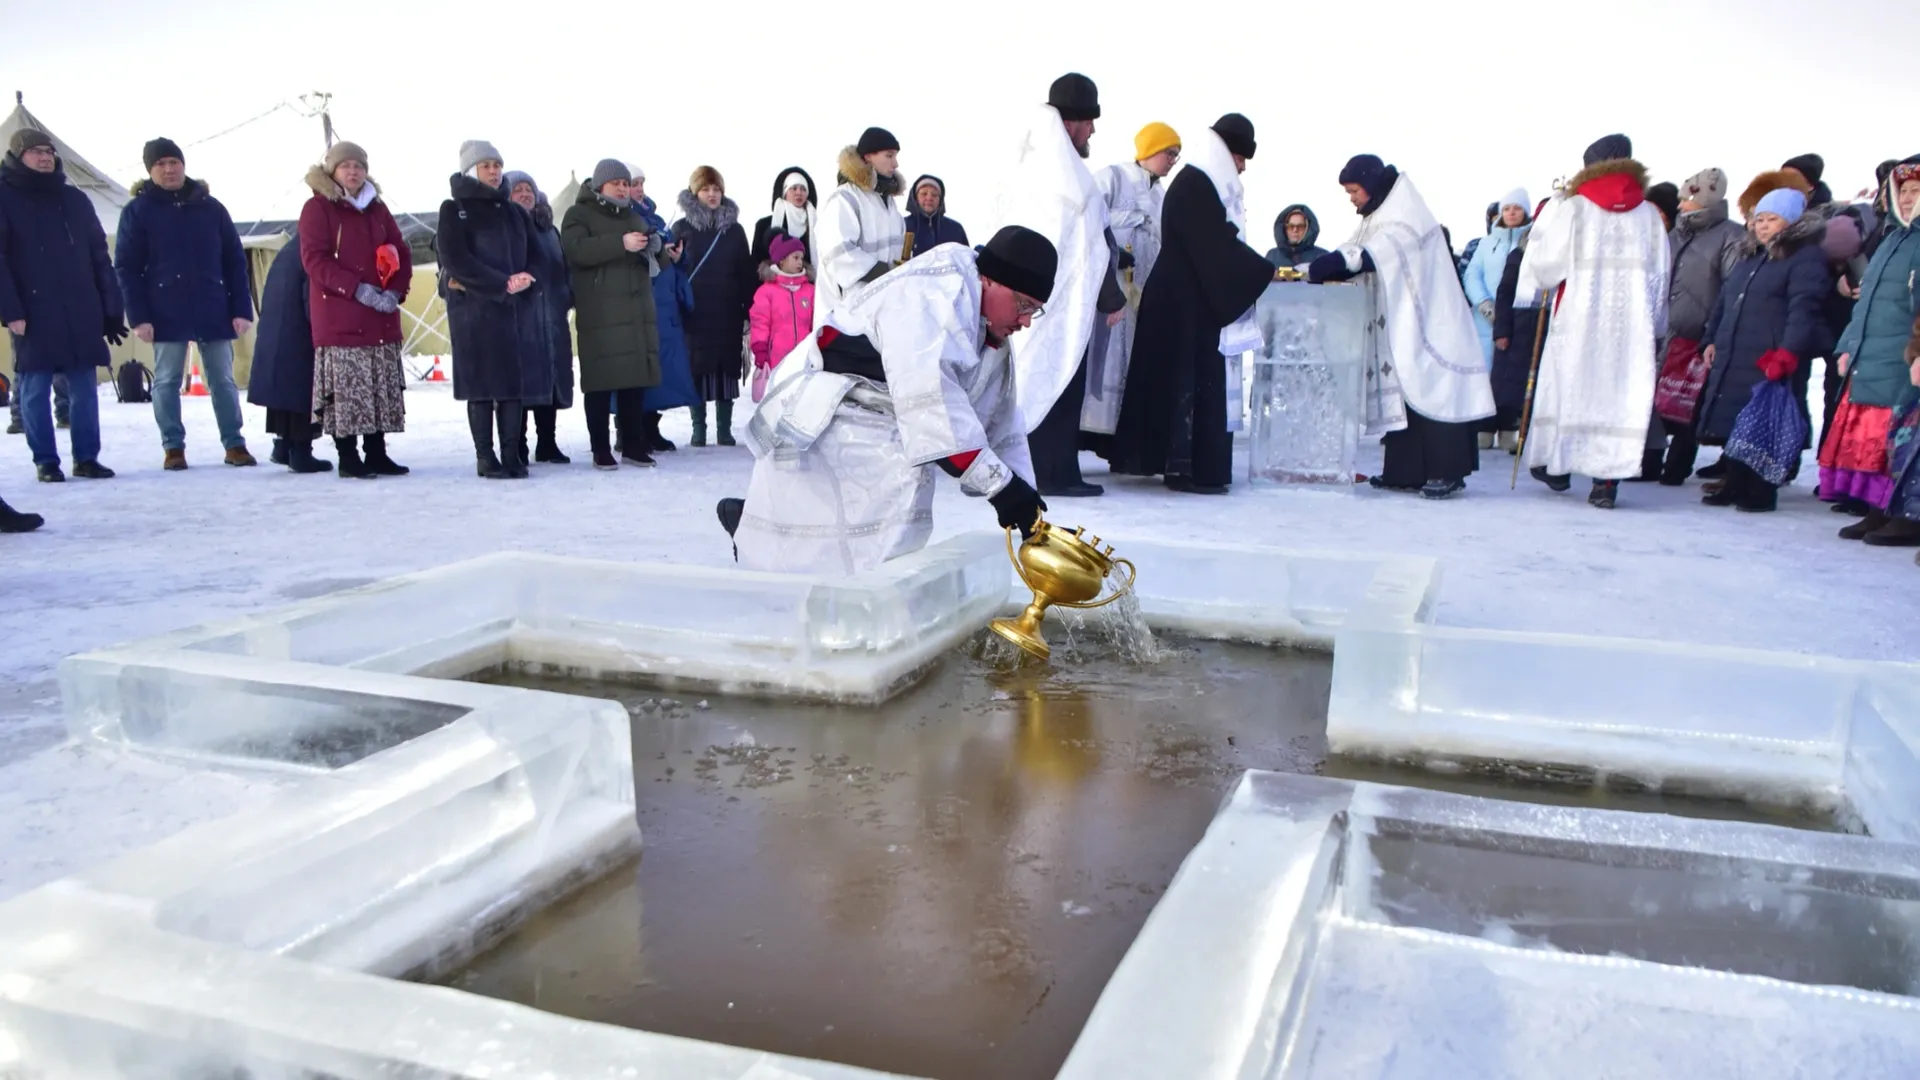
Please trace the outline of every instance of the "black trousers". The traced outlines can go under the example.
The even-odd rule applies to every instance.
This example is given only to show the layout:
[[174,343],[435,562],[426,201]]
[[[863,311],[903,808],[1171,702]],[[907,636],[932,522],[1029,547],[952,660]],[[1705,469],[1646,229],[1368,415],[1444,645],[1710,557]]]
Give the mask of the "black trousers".
[[1043,492],[1071,487],[1084,483],[1079,461],[1080,437],[1079,429],[1086,388],[1086,363],[1084,355],[1066,387],[1045,418],[1029,435],[1029,447],[1038,488]]
[[585,412],[592,453],[612,454],[609,422],[616,395],[618,404],[617,422],[622,446],[628,454],[644,452],[648,446],[645,423],[643,388],[629,388],[616,391],[590,391],[585,393]]

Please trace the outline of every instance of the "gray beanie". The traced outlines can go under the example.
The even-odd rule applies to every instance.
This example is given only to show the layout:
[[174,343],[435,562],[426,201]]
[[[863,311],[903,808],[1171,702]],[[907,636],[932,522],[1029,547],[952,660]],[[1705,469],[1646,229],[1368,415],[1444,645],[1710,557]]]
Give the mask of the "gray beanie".
[[486,161],[498,161],[504,163],[503,157],[491,143],[484,140],[467,140],[460,146],[459,157],[459,170],[465,172]]
[[590,179],[590,187],[597,194],[605,184],[616,180],[631,181],[631,175],[625,164],[615,159],[602,159],[595,166]]
[[1708,168],[1696,174],[1679,187],[1682,201],[1691,200],[1705,204],[1726,199],[1727,193],[1727,176],[1720,168]]

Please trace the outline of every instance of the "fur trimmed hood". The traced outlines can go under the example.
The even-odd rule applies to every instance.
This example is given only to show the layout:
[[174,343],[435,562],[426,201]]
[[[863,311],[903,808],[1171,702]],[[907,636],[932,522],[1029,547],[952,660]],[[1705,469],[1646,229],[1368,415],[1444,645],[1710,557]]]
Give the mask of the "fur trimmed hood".
[[[1818,246],[1824,238],[1827,226],[1826,219],[1816,212],[1808,211],[1765,246],[1766,253],[1771,260],[1778,261],[1787,259],[1803,248],[1810,246]],[[1756,238],[1749,232],[1745,248],[1749,256],[1760,252],[1762,247]]]
[[[314,164],[308,171],[305,178],[306,184],[316,195],[333,202],[342,202],[346,200],[346,192],[332,177],[322,165]],[[366,185],[373,187],[375,201],[381,200],[381,190],[369,175],[366,181]]]
[[877,174],[873,167],[867,163],[854,145],[847,145],[840,152],[837,163],[837,182],[841,184],[852,184],[864,191],[871,192],[875,190]]
[[1610,213],[1631,211],[1645,202],[1645,193],[1649,176],[1645,166],[1631,158],[1620,158],[1597,162],[1581,170],[1568,180],[1565,191],[1584,197]]
[[1751,218],[1760,200],[1775,190],[1788,187],[1810,197],[1814,187],[1797,173],[1785,169],[1760,173],[1748,186],[1739,198],[1738,204],[1744,218]]
[[[196,200],[207,197],[211,193],[208,183],[188,177],[179,193],[179,198]],[[151,187],[157,194],[166,193],[148,178],[134,182],[129,190],[130,196],[139,197]]]
[[739,220],[739,207],[730,197],[723,197],[719,209],[709,209],[690,191],[681,191],[677,197],[677,205],[684,221],[694,230],[700,232],[720,232],[736,225]]

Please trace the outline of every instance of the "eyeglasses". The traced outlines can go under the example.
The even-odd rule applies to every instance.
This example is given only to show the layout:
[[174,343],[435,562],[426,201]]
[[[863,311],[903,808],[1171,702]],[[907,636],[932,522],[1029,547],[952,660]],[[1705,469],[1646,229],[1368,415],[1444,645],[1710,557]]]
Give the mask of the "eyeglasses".
[[51,157],[57,157],[57,152],[53,147],[43,145],[25,148],[21,153],[21,157],[40,155]]
[[1044,314],[1045,309],[1043,305],[1027,298],[1016,294],[1015,299],[1015,312],[1017,317],[1026,317],[1037,318]]

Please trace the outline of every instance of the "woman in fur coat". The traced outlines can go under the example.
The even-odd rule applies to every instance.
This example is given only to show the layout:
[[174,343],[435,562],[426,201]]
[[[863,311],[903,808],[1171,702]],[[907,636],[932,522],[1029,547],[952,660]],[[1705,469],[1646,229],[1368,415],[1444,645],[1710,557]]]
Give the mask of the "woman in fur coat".
[[715,404],[716,440],[722,446],[736,445],[731,432],[732,406],[746,372],[745,340],[749,309],[760,280],[735,203],[725,196],[722,174],[707,165],[694,170],[687,189],[677,196],[681,218],[670,228],[676,240],[683,245],[680,264],[690,281],[695,303],[686,323],[691,371],[704,403],[692,409],[692,447],[707,446],[707,401]]

